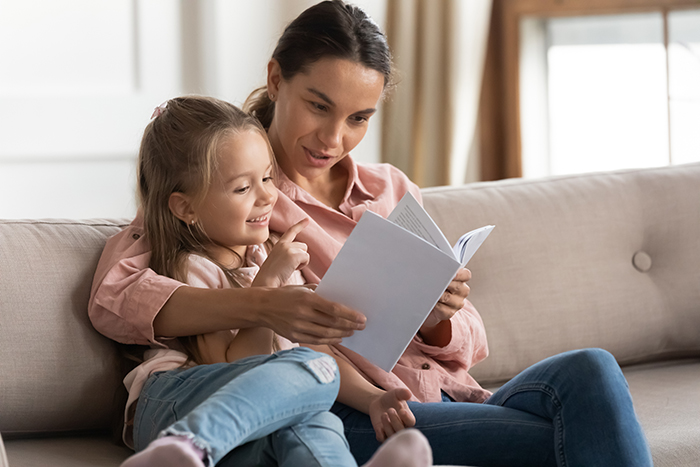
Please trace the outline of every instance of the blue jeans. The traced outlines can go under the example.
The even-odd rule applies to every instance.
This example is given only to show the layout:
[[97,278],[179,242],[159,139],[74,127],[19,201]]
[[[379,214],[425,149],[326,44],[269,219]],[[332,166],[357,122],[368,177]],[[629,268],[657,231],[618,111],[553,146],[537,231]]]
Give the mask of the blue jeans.
[[339,385],[339,375],[334,361],[326,355],[304,348],[296,348],[274,354],[250,357],[231,363],[223,363],[155,373],[147,381],[140,395],[135,415],[134,438],[136,450],[140,451],[156,438],[165,435],[178,435],[188,437],[208,454],[207,464],[221,466],[262,465],[279,466],[356,466],[343,433],[343,425],[337,417],[328,411],[337,396]]
[[[653,465],[646,440],[633,408],[626,380],[612,355],[601,349],[587,349],[564,353],[544,360],[525,370],[507,383],[482,404],[453,402],[445,397],[438,403],[408,403],[416,418],[416,426],[428,439],[432,447],[435,464],[494,466],[625,467],[644,467]],[[369,417],[337,402],[332,409],[343,421],[352,452],[359,464],[365,462],[378,447]]]

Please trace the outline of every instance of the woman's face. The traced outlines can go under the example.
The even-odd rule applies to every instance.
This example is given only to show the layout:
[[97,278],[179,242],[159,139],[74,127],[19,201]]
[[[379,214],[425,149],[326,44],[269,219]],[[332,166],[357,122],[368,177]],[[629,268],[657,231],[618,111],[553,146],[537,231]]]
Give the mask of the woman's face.
[[329,176],[331,169],[354,149],[366,134],[370,117],[374,114],[384,87],[384,76],[379,72],[349,60],[334,58],[325,58],[313,63],[306,73],[299,73],[287,81],[283,79],[276,61],[271,61],[268,67],[268,93],[275,98],[275,112],[268,133],[277,161],[284,172],[294,183],[322,181]]

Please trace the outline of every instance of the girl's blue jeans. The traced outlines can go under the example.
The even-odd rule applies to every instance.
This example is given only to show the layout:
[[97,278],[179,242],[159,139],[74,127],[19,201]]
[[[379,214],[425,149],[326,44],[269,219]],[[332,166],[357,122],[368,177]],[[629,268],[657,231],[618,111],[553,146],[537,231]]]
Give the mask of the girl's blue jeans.
[[[612,355],[601,349],[587,349],[564,353],[544,360],[528,368],[503,386],[483,404],[452,402],[445,395],[440,403],[408,403],[417,420],[416,427],[430,440],[435,464],[493,466],[626,467],[645,467],[653,465],[646,440],[633,408],[626,380]],[[364,463],[378,447],[369,417],[337,402],[332,409],[343,421],[352,452],[359,464]]]
[[337,397],[339,386],[339,377],[335,361],[329,356],[300,347],[270,355],[254,356],[231,363],[223,363],[155,373],[147,381],[140,395],[135,415],[134,434],[135,449],[140,451],[156,438],[165,435],[179,435],[188,437],[208,454],[207,465],[228,466],[254,465],[259,466],[357,466],[344,436],[342,421],[328,411]]

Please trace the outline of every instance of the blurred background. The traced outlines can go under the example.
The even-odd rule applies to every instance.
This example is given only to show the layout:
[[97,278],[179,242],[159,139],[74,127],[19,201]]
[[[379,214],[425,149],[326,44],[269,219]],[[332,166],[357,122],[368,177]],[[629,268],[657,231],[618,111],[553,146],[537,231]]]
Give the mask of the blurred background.
[[[399,85],[372,120],[369,133],[352,155],[361,162],[391,162],[422,186],[457,184],[514,177],[538,177],[640,167],[651,167],[700,161],[700,0],[355,0],[387,33],[399,73]],[[211,95],[241,105],[250,91],[264,83],[266,65],[283,27],[315,0],[0,0],[0,218],[129,218],[135,214],[135,165],[140,137],[155,107],[172,96],[191,93]]]

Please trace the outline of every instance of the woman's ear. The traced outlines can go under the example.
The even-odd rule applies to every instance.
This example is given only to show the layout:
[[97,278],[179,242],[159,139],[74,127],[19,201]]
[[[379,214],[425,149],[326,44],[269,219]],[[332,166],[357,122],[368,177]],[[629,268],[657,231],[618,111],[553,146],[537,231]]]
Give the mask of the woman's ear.
[[193,208],[189,197],[183,193],[175,192],[170,195],[168,205],[170,210],[173,215],[187,224],[190,224],[194,221],[196,221],[196,214]]
[[271,59],[268,64],[267,69],[267,89],[268,95],[275,96],[279,94],[279,86],[282,78],[281,73],[281,67],[276,59]]

